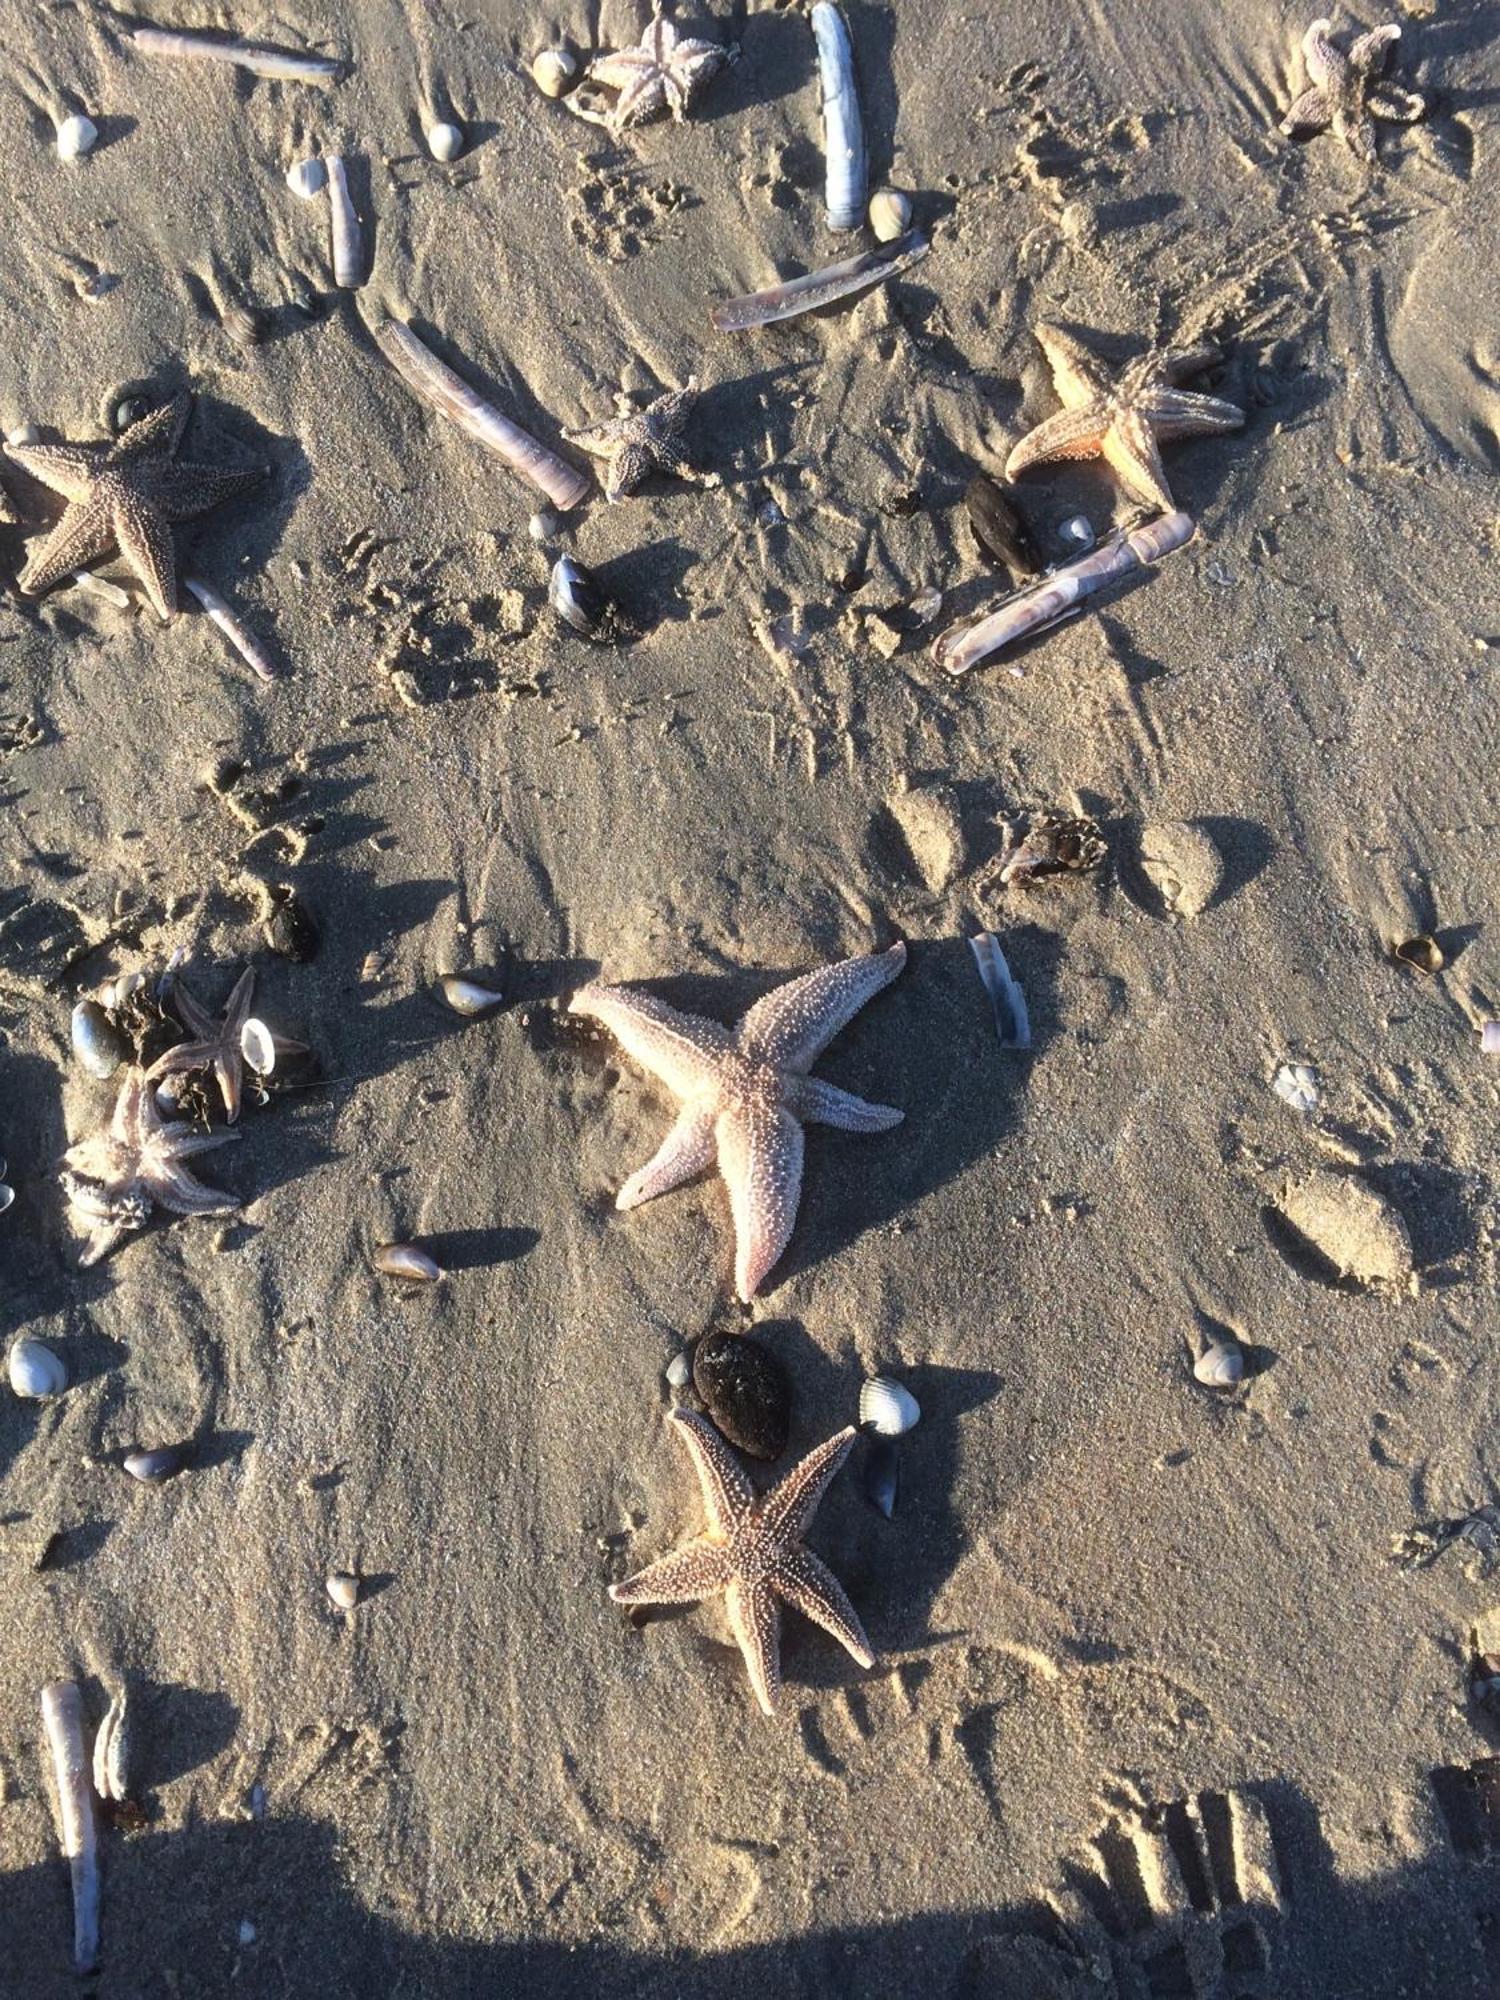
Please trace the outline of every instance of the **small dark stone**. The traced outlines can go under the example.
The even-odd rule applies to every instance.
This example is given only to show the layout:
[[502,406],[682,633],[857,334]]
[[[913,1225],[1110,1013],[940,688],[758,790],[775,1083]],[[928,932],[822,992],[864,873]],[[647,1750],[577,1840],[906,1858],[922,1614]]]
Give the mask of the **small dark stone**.
[[1036,575],[1040,567],[1032,539],[1024,521],[1007,493],[995,482],[982,474],[976,474],[965,491],[965,506],[971,530],[982,555],[1005,566],[1014,579]]
[[264,925],[264,936],[270,949],[295,962],[303,963],[313,959],[319,944],[319,933],[311,915],[292,889],[283,886],[273,890],[273,908]]
[[123,1468],[133,1478],[144,1483],[160,1483],[169,1479],[182,1469],[186,1461],[182,1448],[169,1446],[155,1449],[142,1449],[131,1452],[123,1460]]
[[756,1459],[773,1460],[785,1449],[790,1429],[791,1389],[783,1367],[767,1349],[746,1336],[714,1331],[698,1341],[693,1351],[693,1384],[711,1419],[729,1441]]
[[152,405],[143,395],[128,395],[116,403],[111,414],[111,428],[119,435],[151,413]]

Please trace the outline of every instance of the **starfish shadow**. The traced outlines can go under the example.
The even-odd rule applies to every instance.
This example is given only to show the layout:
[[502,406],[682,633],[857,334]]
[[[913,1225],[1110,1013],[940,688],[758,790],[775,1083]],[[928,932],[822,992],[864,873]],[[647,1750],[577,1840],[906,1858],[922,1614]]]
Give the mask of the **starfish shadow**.
[[772,9],[751,12],[737,4],[725,22],[704,14],[697,21],[684,15],[676,23],[684,37],[718,40],[725,33],[740,46],[739,61],[721,70],[696,99],[691,115],[692,123],[707,126],[733,121],[739,124],[747,113],[797,93],[808,83],[815,66],[815,48],[806,22],[796,15]]

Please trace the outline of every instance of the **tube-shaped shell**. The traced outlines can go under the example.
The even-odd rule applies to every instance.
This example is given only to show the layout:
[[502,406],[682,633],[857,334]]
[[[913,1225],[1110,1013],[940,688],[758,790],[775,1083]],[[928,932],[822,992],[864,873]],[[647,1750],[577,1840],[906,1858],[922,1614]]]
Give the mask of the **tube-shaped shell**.
[[765,289],[720,303],[711,313],[712,324],[718,331],[740,331],[796,317],[886,280],[919,261],[931,247],[921,232],[913,231],[886,246]]
[[373,338],[385,358],[417,396],[493,452],[564,512],[575,507],[591,489],[588,477],[546,448],[474,391],[401,321],[389,319],[373,330]]
[[951,627],[934,641],[932,658],[951,675],[959,676],[999,649],[1053,624],[1117,581],[1173,552],[1191,539],[1196,527],[1190,516],[1175,510],[1133,531],[1113,534],[1093,552],[1057,569],[1036,584],[1010,596],[986,616],[973,623]]
[[363,282],[365,269],[365,255],[363,237],[348,185],[345,163],[339,154],[331,153],[324,156],[330,212],[333,273],[337,285],[344,289],[359,289]]
[[1031,1048],[1029,1013],[1023,990],[1011,973],[995,934],[986,931],[971,937],[969,943],[983,984],[990,999],[998,1036],[1003,1047],[1023,1049]]
[[42,1717],[54,1767],[63,1851],[70,1864],[74,1911],[74,1967],[80,1974],[93,1970],[99,1955],[100,1891],[94,1816],[84,1744],[80,1690],[75,1682],[48,1682],[41,1691]]
[[825,196],[829,227],[837,232],[859,227],[864,217],[868,180],[868,165],[848,27],[834,0],[815,0],[810,17],[817,48],[824,128],[826,167]]
[[202,578],[189,575],[183,578],[183,583],[230,645],[260,679],[270,681],[281,677],[280,668],[220,594]]
[[246,69],[256,75],[273,79],[322,83],[336,79],[344,68],[340,61],[303,52],[282,50],[259,45],[223,41],[196,33],[139,26],[130,33],[133,44],[145,52],[182,59],[211,61]]

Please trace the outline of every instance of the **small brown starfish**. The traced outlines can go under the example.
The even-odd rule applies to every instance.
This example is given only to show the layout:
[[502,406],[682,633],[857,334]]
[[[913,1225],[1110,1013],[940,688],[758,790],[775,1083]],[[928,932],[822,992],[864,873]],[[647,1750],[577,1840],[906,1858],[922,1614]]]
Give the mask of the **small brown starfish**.
[[1007,479],[1044,460],[1104,458],[1130,497],[1164,513],[1175,510],[1158,449],[1159,444],[1195,434],[1222,433],[1242,427],[1245,415],[1228,401],[1179,389],[1176,382],[1212,364],[1218,351],[1206,345],[1175,352],[1153,350],[1129,364],[1112,387],[1096,358],[1061,328],[1045,323],[1035,327],[1035,336],[1049,363],[1064,408],[1026,434],[1010,452],[1005,469]]
[[883,953],[847,959],[792,980],[762,997],[732,1030],[704,1017],[680,1012],[639,988],[592,985],[575,994],[568,1011],[600,1021],[630,1053],[683,1101],[678,1117],[654,1158],[627,1179],[616,1197],[616,1207],[626,1211],[684,1184],[715,1163],[728,1188],[736,1242],[735,1277],[739,1298],[749,1300],[780,1257],[793,1231],[801,1192],[805,1120],[865,1134],[888,1130],[903,1120],[900,1109],[875,1105],[809,1074],[813,1064],[853,1016],[901,972],[907,953],[899,942]]
[[1387,24],[1355,38],[1345,54],[1330,41],[1332,22],[1323,17],[1310,24],[1301,44],[1309,85],[1295,100],[1280,126],[1286,136],[1332,130],[1363,163],[1372,164],[1376,161],[1376,138],[1373,119],[1405,124],[1418,121],[1427,109],[1425,97],[1381,78],[1390,49],[1402,34],[1399,25]]
[[637,46],[619,52],[606,52],[590,61],[585,79],[619,92],[606,122],[614,136],[669,109],[674,119],[683,122],[697,93],[725,62],[728,52],[719,44],[680,38],[673,24],[657,10]]
[[780,1685],[780,1600],[787,1602],[840,1641],[861,1667],[872,1667],[875,1657],[859,1619],[840,1583],[824,1563],[802,1544],[822,1497],[856,1439],[854,1427],[847,1427],[801,1460],[768,1493],[758,1495],[727,1445],[703,1417],[679,1407],[671,1415],[697,1471],[708,1519],[706,1532],[610,1590],[611,1599],[625,1605],[686,1603],[724,1594],[731,1630],[742,1652],[757,1701],[764,1712],[772,1715]]
[[242,1029],[249,1018],[255,975],[253,968],[247,968],[234,986],[219,1022],[199,1003],[179,977],[173,980],[170,995],[173,1008],[192,1039],[172,1046],[152,1066],[147,1079],[154,1082],[168,1075],[212,1068],[223,1100],[227,1123],[234,1124],[239,1117],[246,1065],[241,1044]]
[[202,1184],[180,1164],[184,1159],[237,1138],[235,1132],[199,1133],[182,1123],[165,1121],[156,1107],[153,1084],[137,1069],[126,1077],[115,1106],[108,1133],[78,1142],[65,1154],[60,1176],[66,1196],[88,1224],[89,1233],[80,1261],[85,1266],[98,1262],[128,1234],[144,1227],[154,1205],[182,1215],[231,1213],[241,1205],[236,1198]]
[[688,481],[714,487],[719,483],[717,475],[701,473],[690,464],[678,440],[698,395],[697,377],[690,377],[685,388],[660,395],[643,409],[636,409],[621,398],[621,415],[586,428],[564,431],[564,437],[604,463],[604,488],[607,501],[614,503],[633,491],[651,472],[659,470]]
[[266,477],[264,467],[222,468],[177,458],[177,450],[193,404],[185,391],[128,427],[117,440],[107,443],[6,445],[7,454],[26,471],[69,502],[60,520],[30,559],[18,585],[26,594],[38,594],[116,549],[137,575],[162,621],[173,617],[178,603],[177,572],[171,525],[196,517]]

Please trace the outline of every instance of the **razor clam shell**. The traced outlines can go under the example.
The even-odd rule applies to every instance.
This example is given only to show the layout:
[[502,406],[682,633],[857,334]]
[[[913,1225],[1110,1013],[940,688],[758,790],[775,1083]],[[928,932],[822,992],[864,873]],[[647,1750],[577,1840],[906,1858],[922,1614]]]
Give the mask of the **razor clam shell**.
[[95,1793],[103,1801],[122,1804],[131,1796],[129,1783],[133,1732],[133,1719],[129,1709],[127,1687],[123,1684],[110,1702],[96,1735],[93,1754],[93,1781]]
[[327,178],[326,190],[329,199],[333,272],[336,284],[342,289],[359,289],[364,280],[365,256],[363,236],[349,189],[344,159],[338,153],[324,155]]
[[861,1425],[883,1437],[897,1437],[913,1429],[920,1419],[920,1405],[904,1386],[888,1377],[876,1377],[864,1382],[860,1391],[858,1410]]
[[456,373],[439,360],[403,322],[389,318],[373,330],[373,338],[385,358],[417,396],[493,452],[564,512],[576,506],[590,491],[589,477],[546,448],[469,387]]
[[868,187],[868,164],[848,27],[834,0],[815,0],[811,10],[811,24],[817,48],[824,128],[826,165],[825,198],[829,227],[837,232],[857,228],[863,220]]
[[202,578],[190,575],[183,577],[183,583],[230,645],[260,679],[270,681],[281,677],[280,669],[241,621],[226,600]]
[[63,1851],[70,1865],[74,1911],[74,1967],[80,1974],[94,1970],[99,1954],[100,1883],[97,1856],[95,1821],[83,1735],[81,1694],[76,1682],[48,1682],[41,1691],[41,1711],[54,1767]]
[[1023,991],[1010,972],[997,938],[986,930],[969,939],[970,948],[993,1009],[997,1032],[1002,1046],[1023,1050],[1031,1048],[1031,1034],[1028,1009]]
[[418,1284],[434,1283],[444,1275],[442,1269],[428,1253],[414,1244],[388,1244],[377,1247],[372,1258],[373,1267],[383,1275]]
[[759,291],[723,302],[712,310],[711,322],[718,331],[740,331],[793,318],[885,280],[912,266],[927,254],[931,244],[919,231],[912,231],[886,246]]
[[320,83],[338,79],[344,67],[340,60],[252,44],[227,42],[189,32],[140,26],[131,31],[132,44],[149,53],[190,60],[204,60],[247,69],[259,77]]

